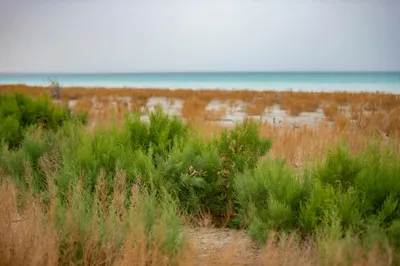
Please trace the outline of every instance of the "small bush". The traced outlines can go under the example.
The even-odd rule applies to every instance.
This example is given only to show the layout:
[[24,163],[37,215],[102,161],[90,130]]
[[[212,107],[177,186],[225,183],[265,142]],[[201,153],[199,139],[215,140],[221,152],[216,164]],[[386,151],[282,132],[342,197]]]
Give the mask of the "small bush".
[[219,155],[215,147],[211,144],[205,143],[200,140],[192,140],[182,150],[177,147],[173,150],[163,166],[162,173],[163,177],[160,181],[166,184],[170,191],[174,191],[180,200],[181,206],[191,213],[197,213],[203,210],[209,211],[215,217],[226,215],[227,201],[228,196],[223,188],[223,181],[220,174],[222,168]]
[[284,166],[283,161],[269,159],[264,161],[252,171],[248,170],[243,173],[236,176],[234,184],[236,200],[239,206],[239,216],[242,224],[248,226],[250,235],[255,239],[261,242],[266,241],[266,232],[271,231],[284,231],[288,232],[296,227],[299,213],[300,204],[307,199],[310,192],[307,182],[300,182],[290,170]]
[[346,147],[340,147],[334,152],[330,152],[325,163],[314,170],[315,184],[309,199],[301,204],[299,223],[304,234],[312,234],[324,227],[331,228],[333,221],[338,224],[334,229],[341,238],[348,232],[352,232],[356,234],[367,234],[370,224],[375,224],[384,232],[386,237],[390,240],[392,245],[399,244],[394,240],[392,228],[396,228],[396,221],[400,216],[400,207],[399,203],[400,193],[400,186],[398,181],[400,177],[400,162],[393,153],[386,149],[381,149],[379,145],[373,144],[365,151],[357,155],[352,155]]
[[362,165],[357,158],[351,155],[349,150],[345,147],[340,146],[337,150],[333,151],[329,151],[326,160],[323,165],[318,169],[316,169],[315,173],[320,181],[324,184],[329,184],[334,186],[343,188],[345,190],[350,186],[352,186],[358,174],[362,170]]
[[47,188],[46,177],[40,164],[40,159],[44,156],[57,156],[60,152],[56,144],[55,135],[51,132],[47,132],[35,126],[31,126],[26,131],[19,149],[14,151],[3,148],[3,152],[0,161],[1,168],[18,183],[20,187],[26,189],[29,187],[35,192],[39,193]]
[[247,169],[253,169],[258,163],[260,158],[268,152],[272,144],[270,139],[262,138],[259,133],[261,124],[249,118],[247,118],[241,123],[237,123],[234,129],[230,130],[224,129],[219,137],[212,142],[217,148],[217,150],[221,159],[222,167],[220,174],[222,181],[222,188],[224,192],[228,197],[227,201],[229,209],[227,209],[228,221],[229,226],[237,227],[239,222],[236,218],[236,210],[239,206],[235,206],[235,201],[233,197],[234,176],[238,173],[242,173]]
[[128,133],[130,136],[131,145],[133,149],[141,149],[146,152],[150,152],[151,151],[155,159],[158,157],[164,157],[169,153],[176,142],[182,142],[188,139],[189,131],[189,127],[182,122],[176,115],[172,117],[167,114],[163,113],[162,109],[159,106],[155,111],[150,113],[149,118],[149,123],[140,120],[140,112],[136,112],[133,116],[126,118],[126,125]]
[[[69,109],[67,108],[56,105],[52,105],[51,100],[47,97],[36,99],[34,99],[19,93],[7,93],[5,94],[0,94],[0,139],[3,139],[10,148],[16,148],[22,141],[25,130],[32,125],[39,125],[45,129],[49,129],[53,130],[59,128],[64,123],[73,118]],[[83,116],[78,119],[84,122]]]
[[271,147],[272,143],[270,139],[262,138],[259,133],[260,129],[260,124],[253,120],[246,118],[242,123],[238,123],[233,130],[229,131],[226,129],[223,130],[220,137],[215,142],[223,164],[225,175],[233,175],[238,172],[242,172],[246,169],[253,169],[257,164],[259,159],[267,153]]

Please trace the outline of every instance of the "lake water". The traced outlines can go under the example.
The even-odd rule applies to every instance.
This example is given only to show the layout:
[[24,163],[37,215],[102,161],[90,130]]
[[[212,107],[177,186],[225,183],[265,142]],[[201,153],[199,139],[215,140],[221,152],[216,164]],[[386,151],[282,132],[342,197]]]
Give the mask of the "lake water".
[[400,93],[400,72],[370,72],[366,73],[360,72],[349,73],[329,72],[281,72],[277,73],[267,72],[240,72],[238,73],[125,73],[73,74],[54,74],[50,73],[32,74],[0,74],[0,84],[50,85],[51,80],[58,82],[63,86],[108,87],[160,88],[179,89],[177,88],[196,89],[220,89],[227,90],[238,89],[261,90],[280,90],[307,91],[346,91],[357,92],[364,91],[373,92],[378,91],[385,92]]

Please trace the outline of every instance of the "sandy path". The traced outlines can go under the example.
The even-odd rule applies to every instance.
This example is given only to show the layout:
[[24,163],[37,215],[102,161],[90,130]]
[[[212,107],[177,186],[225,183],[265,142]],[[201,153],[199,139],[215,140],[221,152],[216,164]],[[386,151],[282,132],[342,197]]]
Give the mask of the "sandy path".
[[247,234],[243,231],[231,229],[207,228],[195,228],[189,230],[189,241],[192,246],[197,252],[197,265],[258,265],[257,261],[259,250],[256,245],[252,242]]

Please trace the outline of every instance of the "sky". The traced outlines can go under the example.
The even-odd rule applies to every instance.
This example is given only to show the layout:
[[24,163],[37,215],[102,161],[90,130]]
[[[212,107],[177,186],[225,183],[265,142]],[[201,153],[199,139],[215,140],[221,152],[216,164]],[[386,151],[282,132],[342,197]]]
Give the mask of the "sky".
[[394,0],[0,0],[0,72],[73,72],[180,72],[203,71],[400,71],[400,0]]

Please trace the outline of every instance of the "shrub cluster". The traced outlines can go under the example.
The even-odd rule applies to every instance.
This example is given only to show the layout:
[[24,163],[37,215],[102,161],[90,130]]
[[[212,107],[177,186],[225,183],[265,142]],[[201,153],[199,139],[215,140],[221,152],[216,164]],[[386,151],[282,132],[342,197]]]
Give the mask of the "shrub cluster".
[[[68,108],[52,104],[50,99],[47,97],[37,99],[33,99],[21,93],[16,92],[14,93],[4,93],[0,94],[0,140],[4,141],[10,148],[14,148],[18,146],[23,138],[24,132],[29,126],[38,124],[46,129],[55,129],[62,125],[66,121],[70,120],[73,118]],[[84,116],[78,116],[80,120],[84,121]]]
[[[199,138],[192,129],[177,117],[171,117],[158,109],[150,114],[150,122],[142,121],[138,113],[126,117],[124,129],[114,126],[89,132],[84,131],[81,123],[75,123],[67,110],[51,107],[47,100],[34,101],[19,95],[10,96],[2,95],[1,117],[10,117],[22,125],[17,127],[20,138],[18,142],[4,134],[3,139],[15,146],[20,142],[18,148],[11,150],[4,146],[0,153],[0,173],[11,178],[25,195],[34,195],[40,198],[54,213],[56,223],[67,240],[69,231],[65,227],[69,216],[68,211],[74,210],[75,219],[80,219],[80,235],[89,234],[90,228],[87,222],[94,218],[99,226],[98,234],[106,238],[104,226],[112,224],[133,228],[135,219],[143,220],[143,230],[151,246],[157,226],[167,228],[167,234],[161,244],[163,252],[170,254],[176,252],[182,243],[181,232],[184,225],[179,215],[209,212],[217,224],[246,228],[253,239],[263,243],[271,231],[286,233],[298,232],[300,236],[318,239],[342,239],[347,235],[351,235],[368,243],[387,240],[396,248],[400,248],[400,162],[390,148],[382,150],[380,145],[373,145],[361,154],[353,155],[344,147],[330,152],[325,162],[301,174],[293,172],[283,160],[266,158],[260,160],[271,148],[271,140],[260,138],[258,122],[248,119],[208,141]],[[124,219],[130,219],[127,225],[121,224]],[[79,240],[83,246],[86,241],[84,237]],[[3,106],[5,99],[12,103]],[[3,122],[1,126],[12,124]]]
[[[71,202],[78,188],[79,192],[76,208],[84,221],[95,215],[96,206],[93,202],[101,201],[101,206],[109,211],[98,216],[100,220],[107,216],[115,201],[115,188],[120,182],[115,179],[123,173],[123,185],[118,185],[122,206],[127,208],[132,201],[131,188],[140,184],[141,190],[148,191],[144,194],[151,205],[143,207],[142,212],[153,217],[148,228],[164,217],[165,222],[164,226],[171,227],[171,221],[175,221],[176,226],[165,243],[168,252],[176,251],[183,225],[179,218],[180,214],[190,213],[195,215],[202,211],[210,212],[216,221],[221,220],[236,212],[235,207],[229,206],[233,201],[233,176],[256,166],[257,160],[267,152],[270,147],[270,141],[260,138],[258,131],[260,126],[257,122],[249,120],[237,125],[232,132],[225,131],[216,139],[206,142],[195,136],[193,130],[178,118],[169,116],[158,109],[150,114],[150,122],[142,121],[138,113],[126,117],[125,126],[122,130],[115,126],[96,130],[92,133],[85,131],[81,124],[65,118],[64,123],[59,124],[57,130],[49,130],[34,123],[25,130],[18,149],[9,150],[6,146],[0,152],[0,167],[3,174],[10,177],[24,193],[36,195],[49,205],[52,199],[50,191],[56,191],[57,210],[56,214],[59,228],[65,223],[66,211],[71,208]],[[152,230],[146,229],[146,234],[151,240]],[[83,231],[88,230],[87,225],[82,224]],[[103,196],[98,196],[99,186]],[[155,208],[161,211],[153,213]]]
[[251,236],[262,243],[270,231],[277,231],[289,233],[295,231],[304,236],[308,236],[341,239],[348,235],[358,236],[368,244],[372,241],[382,240],[381,245],[386,244],[382,241],[387,238],[392,246],[400,248],[399,236],[400,228],[400,162],[394,153],[389,149],[383,149],[377,143],[358,155],[352,155],[346,146],[330,151],[325,162],[305,173],[300,179],[280,161],[272,160],[267,160],[259,164],[255,169],[236,176],[234,184],[240,209],[240,217],[247,227]]

